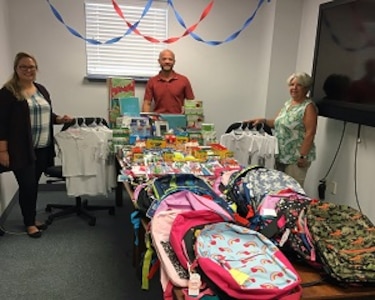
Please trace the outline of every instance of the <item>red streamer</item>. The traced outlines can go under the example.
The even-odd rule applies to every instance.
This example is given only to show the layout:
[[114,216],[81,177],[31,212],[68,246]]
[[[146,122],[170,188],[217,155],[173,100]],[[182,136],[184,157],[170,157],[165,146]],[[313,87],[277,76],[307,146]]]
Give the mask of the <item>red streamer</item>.
[[[175,42],[188,35],[192,32],[195,31],[201,21],[202,21],[207,17],[211,10],[213,6],[215,0],[211,0],[209,4],[206,6],[201,15],[197,23],[194,24],[188,27],[185,31],[181,36],[171,37],[161,41],[150,36],[144,35],[137,29],[132,30],[134,33],[141,36],[145,39],[153,43],[163,43],[170,44]],[[133,25],[125,19],[124,15],[116,0],[111,0],[115,11],[125,22],[130,29]]]

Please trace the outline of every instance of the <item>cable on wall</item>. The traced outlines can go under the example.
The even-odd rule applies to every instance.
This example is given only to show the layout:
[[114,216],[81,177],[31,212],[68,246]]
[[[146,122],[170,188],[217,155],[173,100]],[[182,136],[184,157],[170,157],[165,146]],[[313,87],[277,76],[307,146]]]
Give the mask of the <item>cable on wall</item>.
[[360,136],[361,132],[361,124],[358,124],[357,138],[356,143],[355,151],[354,164],[354,186],[355,200],[358,208],[361,213],[362,213],[362,210],[359,202],[357,186],[357,169],[358,151],[358,146],[361,142]]
[[345,132],[346,128],[346,121],[344,121],[344,124],[338,147],[337,148],[336,152],[328,170],[324,177],[320,180],[319,181],[318,190],[318,194],[320,199],[323,200],[325,199],[326,183],[327,176],[328,176],[337,158],[339,151],[341,147]]

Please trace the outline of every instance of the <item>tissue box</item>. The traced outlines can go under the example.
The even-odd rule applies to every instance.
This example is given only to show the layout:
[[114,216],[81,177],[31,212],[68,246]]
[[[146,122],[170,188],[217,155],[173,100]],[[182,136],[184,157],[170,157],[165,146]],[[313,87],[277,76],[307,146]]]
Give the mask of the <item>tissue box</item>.
[[194,114],[203,115],[204,111],[203,110],[203,102],[200,100],[185,100],[184,105],[184,111],[186,115]]

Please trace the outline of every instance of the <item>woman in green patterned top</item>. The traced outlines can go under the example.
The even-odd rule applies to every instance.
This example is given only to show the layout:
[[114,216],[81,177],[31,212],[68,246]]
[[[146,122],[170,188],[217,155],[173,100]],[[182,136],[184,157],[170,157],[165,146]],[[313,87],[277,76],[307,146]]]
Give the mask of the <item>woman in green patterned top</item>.
[[258,123],[263,123],[274,129],[275,135],[278,141],[279,152],[276,159],[276,168],[295,178],[303,187],[307,172],[312,162],[316,157],[316,152],[314,142],[314,138],[316,133],[318,112],[316,107],[312,100],[308,98],[307,94],[312,84],[312,79],[307,73],[293,73],[287,80],[289,91],[291,98],[287,100],[275,119],[259,119],[249,120],[255,125]]

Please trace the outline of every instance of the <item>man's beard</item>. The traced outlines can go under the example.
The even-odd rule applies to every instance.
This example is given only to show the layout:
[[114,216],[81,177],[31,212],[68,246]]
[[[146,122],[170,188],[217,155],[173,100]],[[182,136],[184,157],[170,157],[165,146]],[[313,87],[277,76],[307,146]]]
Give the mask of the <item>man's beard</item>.
[[162,66],[162,70],[165,71],[171,71],[173,67],[174,66]]

